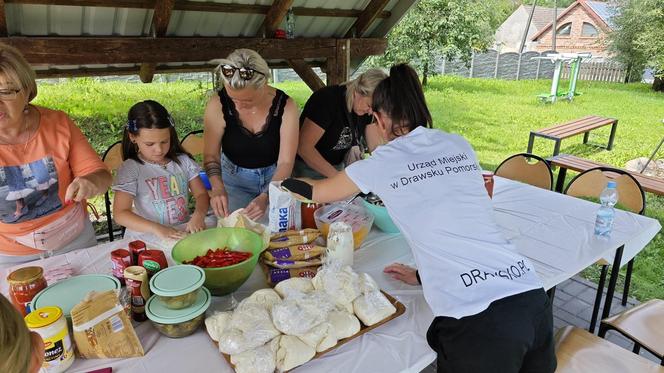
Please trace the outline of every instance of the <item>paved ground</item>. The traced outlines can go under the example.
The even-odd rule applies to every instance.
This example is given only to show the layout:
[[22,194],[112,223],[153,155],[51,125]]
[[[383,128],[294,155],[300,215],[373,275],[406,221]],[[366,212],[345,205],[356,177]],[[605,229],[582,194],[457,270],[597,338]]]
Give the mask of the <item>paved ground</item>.
[[[592,312],[592,306],[597,289],[597,285],[578,276],[576,276],[571,279],[559,285],[557,288],[554,300],[553,312],[554,318],[554,330],[567,325],[572,325],[586,329],[589,327],[590,320]],[[618,313],[627,308],[630,308],[639,303],[634,299],[628,299],[627,307],[623,307],[620,303],[621,294],[618,292],[623,290],[619,287],[616,292],[611,310],[612,314]],[[606,335],[608,340],[631,351],[632,345],[629,340],[614,332],[610,332]],[[658,359],[646,351],[642,349],[641,355],[655,362],[659,363]],[[436,373],[436,363],[435,362],[420,373]]]

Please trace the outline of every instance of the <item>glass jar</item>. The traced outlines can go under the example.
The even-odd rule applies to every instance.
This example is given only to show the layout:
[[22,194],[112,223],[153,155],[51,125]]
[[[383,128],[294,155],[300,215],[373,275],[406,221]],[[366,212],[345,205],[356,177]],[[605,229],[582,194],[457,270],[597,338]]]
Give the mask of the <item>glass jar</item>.
[[301,201],[301,219],[302,223],[301,225],[301,229],[306,229],[310,228],[315,229],[317,228],[316,223],[314,217],[314,212],[323,205],[312,201]]
[[8,278],[10,298],[15,307],[25,316],[28,314],[27,305],[40,291],[47,287],[47,283],[43,275],[43,267],[32,266],[18,269],[9,274]]

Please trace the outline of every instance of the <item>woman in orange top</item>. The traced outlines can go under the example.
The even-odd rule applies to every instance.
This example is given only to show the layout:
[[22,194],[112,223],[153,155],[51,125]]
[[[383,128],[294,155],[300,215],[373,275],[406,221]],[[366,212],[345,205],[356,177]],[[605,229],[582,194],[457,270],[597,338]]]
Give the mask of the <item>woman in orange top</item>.
[[79,129],[65,113],[29,104],[37,95],[35,74],[28,63],[15,48],[0,44],[0,263],[17,263],[35,259],[45,252],[59,254],[73,249],[87,247],[96,244],[94,231],[85,211],[85,200],[107,190],[113,180],[110,173]]

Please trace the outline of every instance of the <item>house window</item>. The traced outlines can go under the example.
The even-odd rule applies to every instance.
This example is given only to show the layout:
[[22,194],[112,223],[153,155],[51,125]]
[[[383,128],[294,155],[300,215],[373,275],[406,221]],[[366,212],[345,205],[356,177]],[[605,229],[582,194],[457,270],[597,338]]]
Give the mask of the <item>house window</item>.
[[597,37],[598,35],[598,31],[596,27],[589,23],[585,22],[583,23],[582,32],[582,36],[587,37]]
[[571,32],[571,23],[566,23],[558,29],[557,34],[559,36],[570,36]]

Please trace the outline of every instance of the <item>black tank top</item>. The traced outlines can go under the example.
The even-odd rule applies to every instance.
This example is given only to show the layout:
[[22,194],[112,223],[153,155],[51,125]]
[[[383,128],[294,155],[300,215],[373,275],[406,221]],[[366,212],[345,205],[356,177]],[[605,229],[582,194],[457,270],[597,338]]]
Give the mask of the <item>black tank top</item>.
[[275,164],[278,160],[280,140],[280,129],[285,106],[289,97],[282,91],[277,89],[266,119],[266,124],[261,132],[253,134],[242,125],[237,111],[233,102],[223,87],[218,93],[221,101],[223,114],[226,125],[222,141],[222,151],[231,162],[240,167],[253,169],[266,167]]

